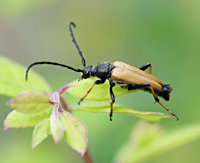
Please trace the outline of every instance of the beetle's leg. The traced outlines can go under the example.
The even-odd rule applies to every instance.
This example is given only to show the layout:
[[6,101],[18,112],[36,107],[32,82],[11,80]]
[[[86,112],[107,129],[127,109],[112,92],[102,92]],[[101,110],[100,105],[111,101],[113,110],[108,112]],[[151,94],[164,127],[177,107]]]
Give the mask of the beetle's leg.
[[150,88],[156,102],[157,102],[167,111],[172,115],[175,116],[178,121],[180,119],[174,114],[166,107],[161,103],[156,94],[154,91],[153,87],[150,85],[149,86]]
[[152,74],[152,67],[150,63],[147,63],[143,65],[138,69],[144,70],[143,71],[147,69],[149,66],[149,74]]
[[167,111],[172,115],[176,117],[177,121],[178,120],[180,119],[174,114],[166,107],[161,103],[156,94],[153,88],[150,84],[151,83],[145,83],[138,85],[136,85],[132,86],[134,85],[129,85],[128,88],[128,90],[133,90],[140,89],[148,87],[150,88],[156,102],[157,102]]
[[131,90],[135,90],[144,88],[149,87],[150,84],[148,83],[142,83],[144,84],[137,85],[133,85],[129,84],[128,88],[129,92]]
[[101,79],[103,80],[96,80],[93,84],[88,90],[86,94],[82,97],[78,103],[79,106],[81,101],[82,102],[90,92],[96,83],[97,84],[103,84],[105,81],[105,79]]
[[115,103],[115,98],[112,88],[116,85],[112,82],[110,82],[110,86],[109,91],[112,102],[110,104],[111,107],[109,117],[110,117],[110,121],[112,121],[113,107],[114,101]]

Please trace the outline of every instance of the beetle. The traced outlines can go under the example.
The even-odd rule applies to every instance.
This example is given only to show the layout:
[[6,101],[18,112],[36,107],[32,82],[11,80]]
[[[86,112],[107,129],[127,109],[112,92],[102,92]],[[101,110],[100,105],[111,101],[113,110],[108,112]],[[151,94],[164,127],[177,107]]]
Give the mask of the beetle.
[[[158,96],[162,97],[164,100],[169,101],[170,97],[170,93],[171,93],[173,89],[171,85],[167,84],[163,84],[159,79],[152,75],[152,65],[149,63],[147,63],[138,68],[132,66],[122,62],[117,61],[112,64],[108,62],[100,63],[99,63],[95,66],[90,65],[86,67],[86,63],[81,51],[76,41],[72,30],[72,25],[75,29],[76,25],[72,22],[69,22],[68,26],[72,40],[75,45],[82,60],[82,65],[85,67],[82,69],[76,69],[70,66],[54,62],[43,61],[39,62],[35,62],[30,65],[27,69],[26,74],[26,81],[28,78],[28,73],[31,67],[36,65],[43,64],[47,64],[64,67],[73,71],[82,73],[81,79],[86,79],[91,77],[95,77],[100,78],[94,82],[83,97],[82,97],[78,103],[78,104],[85,99],[85,98],[90,92],[95,85],[102,84],[107,80],[109,80],[110,88],[109,86],[109,91],[111,100],[110,107],[110,121],[112,121],[113,107],[113,105],[115,101],[115,96],[113,92],[113,87],[116,85],[121,88],[129,90],[129,91],[134,90],[141,90],[146,91],[152,94],[155,100],[155,102],[159,103],[162,107],[178,120],[179,120],[179,118],[160,102]],[[149,73],[145,72],[145,71],[143,71],[149,68]]]

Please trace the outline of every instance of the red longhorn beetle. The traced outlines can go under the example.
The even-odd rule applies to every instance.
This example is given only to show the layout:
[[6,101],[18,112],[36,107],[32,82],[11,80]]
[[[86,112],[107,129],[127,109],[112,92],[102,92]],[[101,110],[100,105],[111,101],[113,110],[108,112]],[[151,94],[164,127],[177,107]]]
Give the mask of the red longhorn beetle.
[[[124,89],[126,89],[130,91],[139,89],[147,92],[152,93],[155,100],[157,102],[172,115],[176,117],[177,120],[179,120],[177,116],[174,114],[166,107],[161,103],[157,96],[161,97],[167,101],[169,101],[171,91],[173,90],[171,85],[167,84],[163,84],[160,80],[151,74],[152,72],[152,67],[150,63],[147,63],[143,65],[139,68],[134,67],[125,63],[117,61],[112,64],[108,62],[100,63],[99,62],[97,66],[91,66],[93,65],[86,66],[85,60],[81,52],[73,34],[71,26],[76,27],[74,23],[69,21],[69,25],[68,23],[70,33],[72,40],[76,47],[82,60],[82,63],[84,67],[82,71],[82,69],[76,69],[72,67],[62,64],[54,62],[43,61],[39,62],[32,63],[28,68],[26,72],[26,81],[28,77],[28,72],[32,66],[42,64],[47,64],[59,66],[67,68],[77,72],[82,72],[81,80],[82,79],[86,79],[91,77],[95,77],[100,78],[94,82],[92,86],[88,89],[87,93],[81,98],[78,104],[82,101],[83,101],[85,97],[89,94],[93,87],[97,84],[102,84],[107,80],[105,79],[109,80],[110,86],[109,91],[112,102],[109,104],[111,105],[110,112],[109,117],[110,115],[110,120],[112,120],[113,109],[113,105],[115,101],[115,96],[112,89],[115,85]],[[149,73],[145,72],[145,71],[148,67],[149,69]]]

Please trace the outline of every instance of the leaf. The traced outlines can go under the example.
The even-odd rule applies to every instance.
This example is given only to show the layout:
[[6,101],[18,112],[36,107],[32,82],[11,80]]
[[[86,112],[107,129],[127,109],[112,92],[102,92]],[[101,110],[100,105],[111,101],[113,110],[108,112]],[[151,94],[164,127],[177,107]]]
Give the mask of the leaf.
[[50,119],[46,119],[44,120],[37,125],[34,129],[33,134],[31,146],[32,149],[40,143],[48,136],[49,130]]
[[194,140],[199,138],[200,136],[200,124],[196,124],[184,126],[181,128],[168,132],[164,131],[161,127],[156,124],[152,125],[142,122],[144,123],[139,123],[133,131],[130,136],[130,139],[126,144],[119,152],[115,159],[114,163],[121,163],[128,162],[135,163],[144,161],[148,161],[152,158],[165,153],[176,148]]
[[64,131],[65,130],[61,122],[58,118],[58,114],[59,114],[58,110],[60,106],[58,105],[60,104],[56,104],[53,109],[53,111],[50,118],[50,129],[55,143],[57,144],[61,139],[63,137]]
[[47,96],[42,93],[34,92],[25,92],[8,101],[7,104],[8,105],[13,108],[19,112],[23,113],[28,115],[35,114],[43,112],[48,109],[51,105],[51,101],[50,100]]
[[50,121],[50,125],[51,131],[54,141],[56,144],[60,141],[63,136],[64,130],[64,128],[60,120],[58,119],[52,119],[51,117]]
[[13,111],[9,114],[4,122],[4,130],[6,130],[10,128],[20,128],[33,127],[35,126],[43,120],[49,118],[51,115],[53,107],[50,107],[49,109],[44,112],[38,114],[30,115],[26,115],[18,112],[14,110],[15,111]]
[[[137,117],[150,123],[154,123],[158,122],[162,119],[170,118],[174,117],[174,116],[162,113],[152,112],[146,112],[138,111],[124,107],[115,105],[113,107],[113,113],[128,114],[133,115]],[[110,113],[110,104],[107,102],[99,102],[95,101],[89,102],[90,101],[82,103],[81,102],[81,106],[78,106],[74,108],[74,110],[79,111],[87,111],[95,113]]]
[[22,92],[29,91],[44,92],[42,93],[50,94],[51,90],[50,86],[48,84],[42,77],[37,74],[32,70],[30,70],[29,75],[29,79],[27,82],[25,79],[25,75],[26,69],[27,67],[22,66],[19,64],[13,61],[12,61],[5,57],[0,56],[0,86],[1,84],[0,94],[6,95],[11,97],[15,97],[16,96]]
[[59,114],[59,116],[60,120],[65,128],[64,136],[69,145],[83,156],[85,152],[86,152],[88,139],[87,138],[87,129],[85,124],[80,120],[70,113],[65,111],[64,111]]
[[[75,81],[74,81],[68,85],[69,87],[67,90],[69,93],[79,98],[81,98],[85,95],[92,84],[97,80],[99,79],[95,78],[90,78],[88,79],[84,79],[78,82],[77,80]],[[85,99],[87,100],[100,101],[110,100],[109,88],[110,86],[108,80],[105,80],[107,81],[103,84],[95,85],[91,91]],[[121,88],[117,86],[113,87],[113,93],[115,94],[115,98],[116,97],[120,96],[124,94],[131,93],[138,91],[139,90],[130,91]]]

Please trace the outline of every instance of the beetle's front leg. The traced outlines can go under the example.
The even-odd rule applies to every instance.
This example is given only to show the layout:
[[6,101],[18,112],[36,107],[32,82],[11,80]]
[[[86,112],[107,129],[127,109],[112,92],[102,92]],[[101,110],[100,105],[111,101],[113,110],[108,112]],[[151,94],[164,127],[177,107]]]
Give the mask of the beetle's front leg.
[[115,101],[115,98],[112,88],[116,85],[112,82],[110,82],[110,86],[109,91],[112,102],[110,103],[111,109],[110,107],[110,112],[109,117],[110,115],[110,121],[112,121],[113,107],[113,105]]
[[82,97],[78,103],[79,106],[80,104],[86,97],[90,92],[95,85],[98,84],[103,84],[105,81],[105,79],[100,79],[102,80],[96,80],[93,84],[88,90],[86,94]]
[[149,67],[149,74],[152,74],[152,67],[150,63],[145,63],[147,64],[142,65],[139,69],[144,71],[145,70]]

